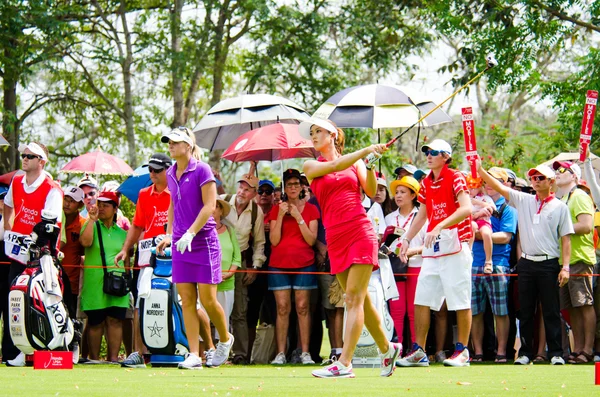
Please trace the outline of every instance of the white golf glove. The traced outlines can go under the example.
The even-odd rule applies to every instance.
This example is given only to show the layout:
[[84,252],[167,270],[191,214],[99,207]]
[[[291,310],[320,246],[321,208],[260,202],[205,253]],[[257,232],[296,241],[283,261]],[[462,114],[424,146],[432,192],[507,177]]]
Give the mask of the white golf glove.
[[182,254],[184,253],[186,249],[190,252],[191,252],[191,245],[192,241],[196,234],[188,231],[180,238],[176,244],[177,250]]

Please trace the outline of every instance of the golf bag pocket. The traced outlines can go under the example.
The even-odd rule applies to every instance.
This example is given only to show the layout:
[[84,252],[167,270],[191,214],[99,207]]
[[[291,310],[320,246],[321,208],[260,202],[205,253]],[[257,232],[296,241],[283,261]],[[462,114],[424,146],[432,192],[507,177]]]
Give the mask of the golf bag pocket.
[[21,242],[23,239],[29,237],[24,235],[10,231],[5,231],[4,234],[5,250],[5,254],[10,258],[24,265],[29,261],[29,252],[26,247],[22,246]]

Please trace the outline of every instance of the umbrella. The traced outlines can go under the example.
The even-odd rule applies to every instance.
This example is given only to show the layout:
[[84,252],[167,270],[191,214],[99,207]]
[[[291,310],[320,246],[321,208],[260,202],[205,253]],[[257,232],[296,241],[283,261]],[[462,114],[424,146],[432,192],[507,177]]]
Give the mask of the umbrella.
[[316,152],[311,141],[303,138],[299,133],[297,124],[289,124],[277,122],[277,123],[252,130],[243,134],[232,143],[227,150],[223,153],[222,157],[231,161],[237,162],[248,161],[258,161],[262,160],[273,161],[295,158],[316,157]]
[[133,175],[129,176],[119,187],[117,191],[121,193],[135,204],[137,203],[139,192],[144,188],[153,184],[150,178],[148,166],[144,164],[144,166],[139,167],[134,171]]
[[5,146],[10,145],[8,141],[1,135],[0,136],[0,146]]
[[22,170],[15,170],[10,172],[9,172],[0,176],[0,184],[9,185],[10,185],[14,176],[17,175],[23,174],[25,172]]
[[[554,161],[570,161],[579,162],[580,152],[562,152],[553,158],[543,163],[543,165],[546,165],[552,168]],[[600,157],[597,156],[590,152],[589,156],[592,160],[592,166],[596,172],[596,177],[600,171]]]
[[308,119],[309,115],[303,108],[291,101],[274,95],[260,94],[244,95],[224,100],[212,107],[194,129],[198,146],[212,150],[228,148],[232,142],[245,132],[274,123],[278,120],[290,124],[298,124],[302,121]]
[[[333,120],[339,127],[368,128],[378,129],[385,128],[397,128],[410,127],[423,115],[436,106],[434,102],[418,94],[413,93],[408,94],[406,89],[394,85],[371,84],[347,88],[333,95],[315,112],[314,117]],[[443,110],[438,109],[421,122],[423,126],[430,126],[453,121]]]
[[133,169],[126,163],[122,160],[114,156],[104,152],[100,149],[96,150],[77,157],[70,161],[64,166],[62,167],[61,171],[67,173],[87,173],[99,175],[129,175],[133,174]]

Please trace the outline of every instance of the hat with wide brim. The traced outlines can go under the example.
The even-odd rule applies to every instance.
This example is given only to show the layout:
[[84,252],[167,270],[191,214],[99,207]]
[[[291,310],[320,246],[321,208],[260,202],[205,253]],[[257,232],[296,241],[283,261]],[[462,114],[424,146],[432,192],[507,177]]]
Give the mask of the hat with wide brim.
[[229,214],[231,210],[231,205],[226,201],[222,199],[218,198],[217,201],[221,206],[222,210],[222,218],[226,218]]

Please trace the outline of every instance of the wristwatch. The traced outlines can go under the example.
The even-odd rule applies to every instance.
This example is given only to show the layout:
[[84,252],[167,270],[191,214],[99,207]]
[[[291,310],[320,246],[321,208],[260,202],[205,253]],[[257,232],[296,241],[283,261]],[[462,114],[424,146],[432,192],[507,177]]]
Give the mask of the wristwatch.
[[402,237],[401,240],[402,241],[404,240],[405,242],[406,240],[409,245],[411,241],[407,238],[406,237]]
[[298,225],[302,225],[306,223],[305,222],[303,218],[302,220],[298,222]]

